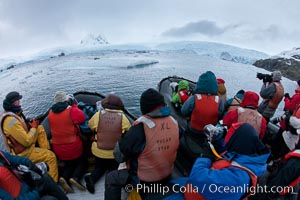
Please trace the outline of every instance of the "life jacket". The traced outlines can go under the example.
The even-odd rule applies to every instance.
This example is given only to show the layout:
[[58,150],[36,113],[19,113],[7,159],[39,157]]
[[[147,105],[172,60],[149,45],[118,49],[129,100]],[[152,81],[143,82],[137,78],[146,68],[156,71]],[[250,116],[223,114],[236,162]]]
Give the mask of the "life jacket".
[[49,117],[48,117],[50,128],[51,128],[52,142],[54,144],[60,145],[61,144],[70,144],[75,142],[77,137],[79,137],[78,130],[75,126],[70,116],[70,112],[71,108],[69,105],[66,109],[59,113],[55,113],[51,110],[49,113]]
[[[254,188],[255,188],[258,180],[257,176],[249,169],[248,168],[241,165],[234,161],[229,161],[225,159],[221,159],[217,161],[216,161],[212,164],[211,169],[215,169],[220,170],[224,168],[233,167],[234,167],[238,168],[247,172],[250,177],[251,181],[251,186],[248,186]],[[206,199],[203,195],[198,192],[195,192],[198,190],[194,190],[192,189],[192,185],[191,183],[187,183],[186,186],[186,191],[184,194],[185,200],[206,200]],[[244,195],[243,198],[244,199],[246,200],[250,193],[245,197]]]
[[238,109],[242,100],[240,99],[236,96],[235,95],[231,103],[228,108],[228,111],[237,109],[237,107]]
[[10,163],[2,153],[0,152],[0,174],[1,174],[0,179],[0,188],[7,192],[9,195],[15,199],[20,195],[22,188],[22,184],[19,177],[13,171],[7,167],[8,165],[9,167]]
[[9,152],[14,152],[16,155],[22,152],[27,148],[21,144],[14,138],[11,135],[7,136],[4,132],[4,126],[3,128],[5,118],[9,116],[11,116],[15,118],[19,121],[21,122],[22,126],[26,132],[27,134],[28,130],[28,129],[24,119],[12,112],[4,112],[1,116],[0,121],[1,127],[0,131],[2,136],[2,138],[6,146],[6,150]]
[[270,108],[275,109],[276,109],[283,98],[284,96],[284,89],[281,83],[279,82],[271,82],[275,84],[276,88],[276,92],[272,98],[272,99],[269,100],[268,105]]
[[205,125],[210,124],[216,124],[218,120],[218,110],[220,102],[219,96],[215,95],[211,96],[212,95],[200,94],[196,94],[195,97],[195,106],[191,116],[191,122],[190,124],[192,129],[194,129],[198,131],[202,131]]
[[121,138],[122,132],[122,113],[118,112],[119,111],[106,110],[102,110],[99,114],[99,121],[97,131],[97,147],[100,149],[109,150],[113,150],[115,145],[120,138]]
[[186,89],[185,89],[178,91],[178,94],[180,98],[182,106],[185,102],[189,97],[189,94],[188,96]]
[[150,182],[159,181],[169,176],[172,172],[177,151],[179,144],[179,130],[177,121],[173,117],[169,116],[161,118],[151,118],[145,115],[137,119],[133,124],[136,125],[143,122],[146,141],[144,149],[138,157],[138,164],[137,173],[139,179],[146,182]]
[[[296,149],[298,150],[295,150],[285,155],[284,160],[287,160],[294,157],[299,158],[300,158],[300,149]],[[292,182],[288,184],[289,188],[294,187],[298,184],[300,183],[300,176],[297,177],[297,178],[292,181]],[[282,187],[285,189],[283,191],[278,194],[283,195],[284,195],[288,193],[288,192],[292,192],[286,187]]]
[[243,108],[241,107],[237,109],[238,113],[238,118],[237,122],[244,122],[248,123],[254,127],[258,134],[259,135],[260,135],[262,122],[263,116],[255,110],[248,108]]

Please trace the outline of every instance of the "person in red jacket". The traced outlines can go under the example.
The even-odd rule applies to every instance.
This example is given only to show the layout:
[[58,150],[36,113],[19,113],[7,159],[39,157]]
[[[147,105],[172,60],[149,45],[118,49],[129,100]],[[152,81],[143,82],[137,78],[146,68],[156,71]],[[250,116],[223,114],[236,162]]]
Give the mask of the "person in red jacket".
[[79,125],[80,124],[85,122],[85,116],[83,112],[75,104],[71,106],[68,103],[68,98],[67,94],[63,91],[57,91],[54,98],[55,104],[52,106],[48,116],[49,124],[51,128],[52,142],[52,146],[53,150],[60,161],[61,160],[64,164],[64,168],[59,181],[63,186],[65,190],[69,192],[73,192],[73,189],[69,186],[68,182],[75,185],[79,190],[85,190],[84,186],[80,184],[80,180],[81,180],[84,174],[85,168],[85,164],[83,156],[83,144],[80,135],[81,135]]
[[295,89],[295,93],[291,98],[289,94],[290,93],[285,93],[285,97],[284,100],[285,104],[284,109],[286,111],[290,111],[288,112],[293,113],[293,111],[297,108],[300,103],[300,80],[298,80],[297,83],[297,88]]
[[240,122],[246,122],[253,126],[259,134],[259,139],[263,139],[266,130],[266,126],[267,126],[266,120],[257,110],[259,100],[259,96],[256,92],[248,91],[244,93],[244,96],[239,108],[230,111],[225,115],[223,119],[223,122],[229,129],[233,123]]

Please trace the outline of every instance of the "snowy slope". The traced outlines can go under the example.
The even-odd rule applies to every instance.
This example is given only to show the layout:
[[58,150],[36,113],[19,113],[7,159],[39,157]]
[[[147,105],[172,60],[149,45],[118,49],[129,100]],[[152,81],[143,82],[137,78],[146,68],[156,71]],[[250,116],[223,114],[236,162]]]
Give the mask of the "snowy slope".
[[284,51],[277,55],[270,57],[275,59],[278,58],[294,59],[296,59],[294,60],[300,61],[300,50],[299,46],[297,49],[296,47],[291,50]]
[[20,64],[25,62],[29,62],[33,60],[45,60],[51,58],[57,57],[62,54],[62,53],[66,55],[78,53],[98,51],[100,50],[115,51],[122,51],[127,50],[138,51],[142,52],[151,50],[152,51],[168,51],[190,53],[194,53],[202,56],[202,55],[229,61],[232,61],[237,63],[252,64],[257,60],[267,58],[268,56],[267,54],[253,50],[245,49],[228,45],[218,43],[193,41],[187,42],[174,42],[158,44],[129,44],[113,45],[109,44],[104,37],[100,35],[96,37],[94,35],[90,34],[81,41],[81,45],[73,46],[59,47],[51,49],[47,49],[40,52],[34,55],[24,58],[14,58],[7,60],[0,59],[0,69],[4,70],[13,63],[14,64]]

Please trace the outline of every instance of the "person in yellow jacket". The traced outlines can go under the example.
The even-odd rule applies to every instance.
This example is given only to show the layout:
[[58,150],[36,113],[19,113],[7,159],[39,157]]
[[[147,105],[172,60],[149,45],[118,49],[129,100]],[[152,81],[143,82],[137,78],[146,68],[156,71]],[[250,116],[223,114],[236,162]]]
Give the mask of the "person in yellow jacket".
[[[14,91],[7,94],[3,102],[4,111],[0,118],[0,123],[1,127],[0,132],[6,146],[6,150],[14,155],[22,156],[28,158],[35,163],[40,162],[44,162],[48,164],[49,168],[49,174],[53,179],[56,183],[58,180],[58,170],[56,157],[54,153],[48,149],[50,149],[49,142],[45,131],[43,126],[39,124],[39,120],[34,119],[28,123],[23,113],[20,102],[22,95],[15,91]],[[39,147],[36,147],[36,143],[37,143]]]
[[116,170],[120,164],[114,160],[113,150],[117,142],[122,136],[126,131],[128,131],[131,125],[128,119],[122,110],[124,110],[124,105],[120,97],[113,94],[109,94],[106,98],[102,100],[101,104],[104,109],[95,113],[89,121],[89,126],[92,131],[96,133],[95,140],[92,144],[91,150],[95,158],[96,163],[95,168],[90,175],[85,176],[86,186],[87,190],[91,193],[95,192],[94,184],[97,182],[106,171]]

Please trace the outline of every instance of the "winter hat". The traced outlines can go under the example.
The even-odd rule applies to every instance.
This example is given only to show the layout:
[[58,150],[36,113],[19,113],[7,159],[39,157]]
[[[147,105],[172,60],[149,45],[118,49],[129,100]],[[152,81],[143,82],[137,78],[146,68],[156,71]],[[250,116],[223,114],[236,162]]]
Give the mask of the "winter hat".
[[272,72],[272,77],[273,81],[280,81],[282,77],[282,75],[280,71],[276,71]]
[[258,108],[259,99],[259,95],[256,93],[252,91],[248,91],[244,93],[244,96],[240,105],[242,107],[251,107]]
[[179,81],[178,85],[178,89],[179,91],[185,89],[187,89],[189,85],[188,81],[184,80],[180,80],[182,81]]
[[161,105],[166,105],[164,100],[164,96],[159,93],[159,92],[152,88],[150,88],[143,92],[140,98],[140,109],[143,115],[148,113],[152,111],[156,108]]
[[224,84],[226,82],[221,78],[217,78],[217,83],[220,84]]
[[102,107],[104,108],[118,110],[124,110],[124,105],[120,97],[114,94],[110,94],[106,96],[101,102]]
[[57,91],[54,98],[55,103],[62,102],[64,102],[68,100],[68,98],[67,94],[63,91]]
[[260,140],[257,132],[252,125],[248,124],[249,123],[237,122],[239,123],[234,123],[228,131],[225,138],[225,145],[227,149],[228,152],[234,152],[245,155],[251,155],[258,154],[258,155],[266,153],[267,149],[266,147]]
[[197,94],[212,94],[217,95],[218,91],[218,86],[216,78],[214,73],[210,71],[207,71],[199,76],[198,81],[196,85],[195,92]]
[[22,107],[18,106],[17,107],[13,105],[14,102],[18,100],[22,99],[22,95],[21,95],[17,92],[15,91],[13,91],[7,94],[5,99],[3,101],[3,109],[7,111],[11,111],[15,109],[20,110],[21,108]]
[[242,89],[240,90],[235,94],[240,95],[238,94],[244,95],[245,91]]
[[13,92],[8,93],[6,96],[5,100],[9,103],[11,104],[18,100],[22,99],[22,95],[21,95],[17,92],[15,91],[11,91]]

